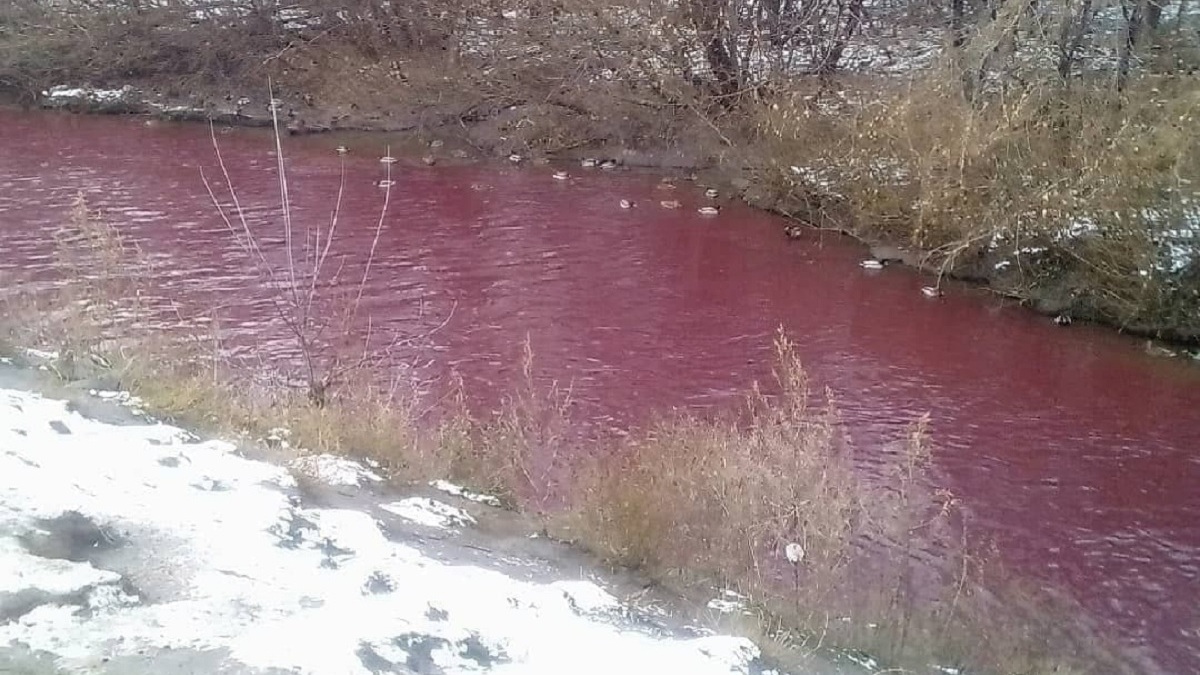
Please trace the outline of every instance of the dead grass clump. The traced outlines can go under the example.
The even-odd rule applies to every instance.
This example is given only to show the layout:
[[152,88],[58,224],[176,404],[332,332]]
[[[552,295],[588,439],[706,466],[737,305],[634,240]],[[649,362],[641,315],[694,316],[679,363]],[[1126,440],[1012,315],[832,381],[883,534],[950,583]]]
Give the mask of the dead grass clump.
[[[977,553],[962,537],[952,496],[929,487],[927,420],[918,420],[907,435],[885,453],[886,461],[877,476],[860,477],[833,403],[814,404],[806,376],[791,343],[782,335],[776,340],[778,396],[770,397],[755,389],[739,415],[715,420],[685,416],[664,420],[618,449],[614,456],[597,458],[578,471],[577,499],[561,522],[564,533],[612,562],[638,569],[677,588],[730,587],[750,596],[760,629],[789,651],[857,649],[869,654],[882,666],[927,668],[932,664],[970,668],[971,672],[1061,672],[1063,647],[1028,629],[1027,617],[1008,623],[999,603],[983,603],[989,595],[979,590]],[[1028,670],[1008,671],[1018,653],[1032,664]]]
[[533,373],[534,355],[528,336],[522,345],[521,384],[489,415],[479,417],[468,414],[459,390],[459,395],[438,431],[439,440],[451,463],[450,474],[453,479],[478,490],[495,495],[508,504],[542,512],[562,495],[559,483],[564,476],[560,459],[572,441],[568,411],[571,404],[571,390],[562,388],[555,382],[544,390],[536,384]]
[[597,459],[584,481],[578,526],[581,533],[606,533],[596,538],[606,556],[626,566],[667,570],[688,570],[711,576],[741,579],[777,574],[781,568],[770,560],[780,560],[788,543],[800,544],[809,565],[836,568],[844,561],[847,534],[863,516],[847,448],[838,434],[836,411],[830,406],[815,411],[809,398],[806,379],[790,343],[781,337],[777,342],[781,360],[779,376],[783,392],[776,405],[757,391],[748,403],[745,417],[708,422],[689,416],[662,421],[643,437],[632,440],[613,457]]
[[47,366],[64,382],[100,377],[111,381],[115,363],[123,360],[123,355],[132,341],[149,338],[147,319],[154,301],[144,293],[138,279],[148,263],[136,246],[123,237],[115,226],[93,211],[79,197],[73,206],[67,221],[54,235],[54,265],[62,273],[52,282],[38,282],[25,285],[7,284],[1,295],[5,308],[5,328],[14,344],[52,348],[60,356]]
[[385,390],[370,383],[365,376],[352,386],[343,388],[335,402],[318,408],[305,400],[294,400],[282,413],[280,426],[289,430],[291,442],[306,450],[374,460],[385,474],[398,480],[424,482],[449,475],[451,462],[440,446],[438,436],[425,428],[415,401],[412,397],[395,389]]
[[1118,93],[1089,78],[1065,83],[1047,74],[967,94],[961,70],[951,59],[903,87],[844,94],[841,101],[786,100],[760,114],[764,153],[774,159],[770,173],[798,194],[833,195],[848,208],[849,225],[871,239],[903,244],[924,255],[931,269],[999,280],[1002,285],[1027,290],[1058,289],[1081,314],[1126,326],[1162,326],[1183,335],[1200,333],[1200,324],[1186,318],[1195,314],[1197,260],[1186,252],[1199,219],[1192,187],[1200,178],[1200,142],[1189,130],[1200,101],[1200,81],[1193,75],[1144,76]]

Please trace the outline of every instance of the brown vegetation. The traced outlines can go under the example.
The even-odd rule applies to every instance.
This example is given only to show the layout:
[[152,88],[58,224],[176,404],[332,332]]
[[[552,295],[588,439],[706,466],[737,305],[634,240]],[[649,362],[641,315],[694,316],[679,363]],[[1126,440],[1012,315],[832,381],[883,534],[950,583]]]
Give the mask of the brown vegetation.
[[824,404],[815,403],[803,368],[786,335],[776,337],[778,395],[768,397],[755,388],[737,415],[669,418],[621,444],[612,455],[594,458],[578,471],[578,499],[561,519],[564,531],[609,561],[645,571],[675,588],[731,588],[747,597],[756,626],[782,650],[859,649],[882,666],[919,671],[934,664],[970,672],[1086,672],[1096,654],[1076,654],[1075,635],[1051,622],[1056,613],[1030,604],[1006,581],[1004,602],[988,592],[988,583],[999,581],[983,550],[968,542],[953,494],[930,488],[927,419],[915,420],[907,436],[880,450],[886,463],[872,476],[863,476],[841,431],[841,420],[828,392]]

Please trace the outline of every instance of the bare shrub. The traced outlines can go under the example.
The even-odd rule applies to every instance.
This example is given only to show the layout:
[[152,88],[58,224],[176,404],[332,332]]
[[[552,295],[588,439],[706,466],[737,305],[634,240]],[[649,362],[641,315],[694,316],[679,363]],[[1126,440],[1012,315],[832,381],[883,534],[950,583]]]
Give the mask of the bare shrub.
[[346,336],[352,333],[359,318],[363,293],[368,282],[392,193],[391,165],[387,164],[386,189],[361,278],[347,284],[341,278],[342,265],[330,259],[331,248],[338,234],[345,183],[345,168],[343,160],[339,185],[327,226],[306,218],[303,223],[295,223],[276,105],[271,106],[280,205],[278,228],[283,234],[284,263],[273,265],[264,252],[257,232],[251,227],[222,157],[215,130],[209,126],[213,147],[229,201],[228,205],[217,198],[212,182],[201,171],[201,176],[217,213],[258,274],[273,292],[269,297],[277,319],[287,331],[302,365],[302,373],[298,383],[313,404],[319,407],[326,405],[348,373],[365,365],[379,362],[382,355],[373,344],[370,331],[364,336],[361,351],[348,351],[330,334]]

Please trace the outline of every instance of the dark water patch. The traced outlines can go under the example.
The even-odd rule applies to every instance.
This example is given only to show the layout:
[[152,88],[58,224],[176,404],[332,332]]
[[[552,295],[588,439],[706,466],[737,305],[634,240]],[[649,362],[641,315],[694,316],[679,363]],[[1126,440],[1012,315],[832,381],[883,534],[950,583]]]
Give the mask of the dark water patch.
[[396,673],[400,672],[399,665],[383,657],[369,644],[364,643],[360,645],[356,651],[356,655],[364,668],[376,675],[381,675],[389,673]]
[[299,514],[294,507],[287,510],[282,523],[277,523],[269,529],[270,533],[278,538],[278,545],[283,548],[293,550],[300,548],[305,544],[306,534],[315,534],[318,530],[317,525]]
[[390,593],[395,590],[395,582],[390,576],[383,572],[375,571],[367,580],[364,584],[363,594],[372,594],[376,595]]
[[40,557],[78,562],[96,562],[103,554],[117,549],[124,545],[123,537],[115,530],[106,526],[99,525],[89,517],[76,511],[70,511],[54,518],[36,520],[37,528],[18,537],[21,544],[32,554]]

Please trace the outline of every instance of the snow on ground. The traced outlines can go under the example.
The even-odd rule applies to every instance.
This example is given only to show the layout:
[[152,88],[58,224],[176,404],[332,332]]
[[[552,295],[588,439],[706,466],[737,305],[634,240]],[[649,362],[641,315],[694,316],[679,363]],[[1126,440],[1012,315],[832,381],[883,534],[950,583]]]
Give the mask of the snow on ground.
[[115,425],[83,417],[63,402],[20,391],[0,388],[0,662],[33,658],[66,672],[155,673],[167,664],[180,672],[256,673],[270,668],[299,673],[688,673],[692,675],[746,673],[757,667],[758,648],[745,639],[716,636],[687,638],[635,627],[627,609],[594,582],[574,580],[535,584],[480,566],[447,563],[405,542],[366,509],[302,508],[288,469],[239,456],[232,444],[198,440],[181,429],[161,424]]
[[711,599],[707,604],[707,608],[723,614],[729,614],[738,613],[747,615],[751,614],[747,608],[747,597],[729,589],[723,589],[718,597]]
[[92,389],[89,394],[105,401],[109,401],[117,403],[129,409],[133,414],[141,416],[146,414],[144,410],[144,402],[140,397],[134,396],[125,391],[98,390]]
[[60,354],[56,351],[49,351],[32,348],[25,349],[25,354],[30,357],[38,360],[47,361],[57,360]]
[[429,484],[434,488],[470,501],[497,507],[501,505],[500,500],[493,496],[471,492],[459,486],[444,480],[436,480]]
[[380,476],[358,463],[348,459],[328,454],[320,454],[301,457],[292,462],[291,466],[297,470],[330,485],[359,486],[369,482],[379,482],[383,480]]
[[447,529],[473,525],[476,521],[470,514],[463,510],[433,499],[418,497],[412,497],[395,502],[381,505],[380,508],[415,523],[428,527],[440,529]]
[[128,85],[119,89],[108,89],[77,87],[73,87],[66,85],[57,85],[43,92],[43,96],[51,102],[77,100],[85,100],[97,103],[115,102],[123,99],[132,93],[133,89]]

